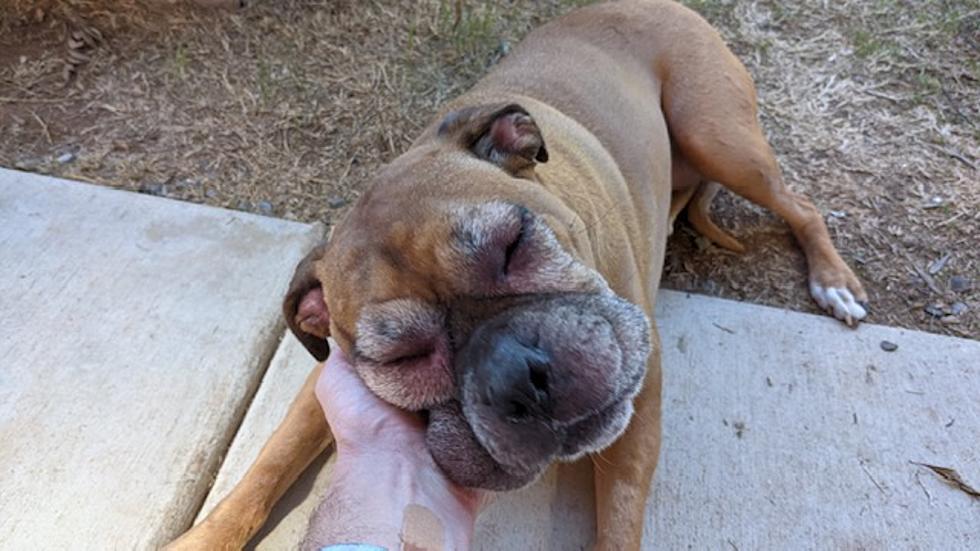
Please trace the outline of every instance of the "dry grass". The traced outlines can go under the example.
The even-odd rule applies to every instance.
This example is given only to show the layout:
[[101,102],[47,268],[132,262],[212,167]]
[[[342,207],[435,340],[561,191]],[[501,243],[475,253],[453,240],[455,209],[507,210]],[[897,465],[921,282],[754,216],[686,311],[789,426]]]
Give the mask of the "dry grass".
[[[975,2],[878,0],[834,2],[695,2],[720,29],[757,80],[762,120],[790,185],[812,197],[823,210],[837,246],[864,281],[872,298],[872,322],[980,338],[980,256],[974,245],[980,237],[980,191],[978,180],[980,121],[980,9]],[[728,225],[754,245],[748,254],[735,258],[712,249],[699,252],[696,238],[674,239],[667,283],[672,286],[702,290],[719,295],[813,311],[799,274],[804,269],[801,254],[786,254],[792,240],[785,226],[746,202],[728,200],[718,211]],[[973,291],[953,292],[952,277],[972,279]],[[954,317],[947,314],[964,306],[969,310]]]
[[[0,8],[0,164],[154,194],[301,220],[330,220],[363,189],[377,167],[405,149],[438,104],[465,89],[531,27],[571,8],[575,2],[468,2],[460,23],[454,27],[454,1],[410,1],[289,0],[258,3],[240,11],[209,10],[159,1],[140,4],[122,0],[10,1]],[[874,322],[972,337],[980,336],[980,198],[977,184],[980,58],[980,11],[973,0],[874,0],[826,2],[691,0],[690,4],[718,26],[757,79],[763,122],[792,187],[811,196],[825,212],[839,247],[866,282],[872,297]],[[667,286],[815,312],[803,285],[804,264],[783,224],[744,201],[727,195],[716,208],[720,219],[751,248],[744,256],[727,255],[681,229],[671,241],[665,280]],[[93,27],[105,40],[81,44],[69,55],[67,37]],[[972,282],[972,290],[951,290],[953,276]],[[72,77],[65,83],[65,59],[74,60]]]

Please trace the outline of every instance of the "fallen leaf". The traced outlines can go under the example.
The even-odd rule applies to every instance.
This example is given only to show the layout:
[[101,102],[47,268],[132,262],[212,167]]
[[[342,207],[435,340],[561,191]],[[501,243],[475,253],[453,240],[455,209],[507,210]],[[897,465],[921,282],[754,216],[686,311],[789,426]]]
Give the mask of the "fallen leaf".
[[951,468],[938,466],[914,461],[910,461],[910,463],[928,468],[936,474],[948,484],[953,487],[958,489],[975,499],[980,499],[980,492],[969,485],[963,480],[957,471]]

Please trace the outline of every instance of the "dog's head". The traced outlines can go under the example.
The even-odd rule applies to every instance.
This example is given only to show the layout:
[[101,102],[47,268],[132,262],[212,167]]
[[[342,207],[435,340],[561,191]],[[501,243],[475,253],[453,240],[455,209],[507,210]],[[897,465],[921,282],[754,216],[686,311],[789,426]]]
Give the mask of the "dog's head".
[[405,409],[429,412],[428,442],[434,458],[453,480],[467,486],[500,489],[518,488],[534,479],[550,461],[572,459],[607,446],[624,431],[632,412],[632,400],[641,386],[649,351],[649,322],[639,308],[616,296],[592,265],[593,252],[575,212],[536,182],[535,167],[549,158],[541,133],[525,109],[513,104],[469,108],[450,113],[429,136],[385,168],[328,240],[300,263],[284,303],[285,319],[302,343],[321,361],[329,353],[325,338],[330,334],[348,354],[367,386],[383,399]]

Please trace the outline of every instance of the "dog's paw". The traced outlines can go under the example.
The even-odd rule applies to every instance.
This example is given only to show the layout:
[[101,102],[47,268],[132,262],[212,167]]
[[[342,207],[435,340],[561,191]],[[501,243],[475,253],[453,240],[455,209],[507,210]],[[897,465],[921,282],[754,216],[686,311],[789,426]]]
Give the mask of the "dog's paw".
[[823,309],[848,325],[853,326],[866,317],[868,312],[867,298],[859,282],[849,284],[835,285],[823,284],[811,278],[810,283],[810,292],[812,297]]

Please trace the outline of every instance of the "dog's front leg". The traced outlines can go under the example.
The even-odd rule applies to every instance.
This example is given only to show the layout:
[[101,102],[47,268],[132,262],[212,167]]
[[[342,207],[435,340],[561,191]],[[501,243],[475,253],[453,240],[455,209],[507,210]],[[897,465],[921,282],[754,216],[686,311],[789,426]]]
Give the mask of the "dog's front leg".
[[641,391],[634,401],[635,413],[626,431],[612,446],[593,457],[596,492],[597,538],[596,549],[602,551],[640,549],[643,535],[645,509],[653,475],[658,461],[661,438],[661,346],[659,336],[654,325],[651,336],[652,351],[648,363],[648,371]]
[[243,478],[203,521],[165,548],[170,551],[195,550],[241,549],[264,523],[273,506],[304,470],[332,442],[332,436],[314,392],[315,385],[323,366],[319,363],[308,378],[282,421]]

